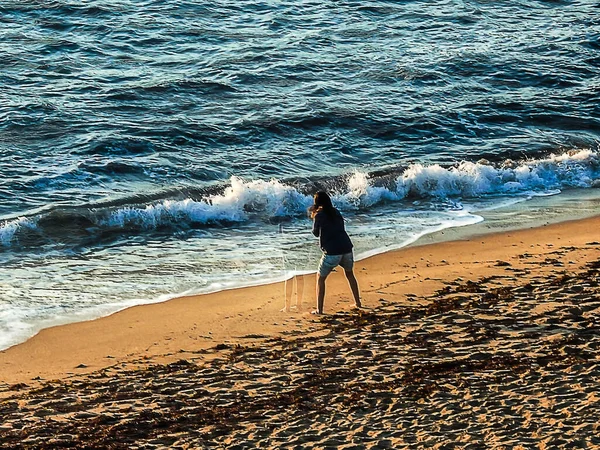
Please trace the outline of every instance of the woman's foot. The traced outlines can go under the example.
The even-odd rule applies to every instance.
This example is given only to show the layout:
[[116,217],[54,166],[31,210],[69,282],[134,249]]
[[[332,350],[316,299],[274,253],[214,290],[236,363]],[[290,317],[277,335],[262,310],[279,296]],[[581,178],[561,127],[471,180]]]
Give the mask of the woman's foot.
[[321,315],[323,314],[322,310],[321,312],[317,310],[314,310],[310,312],[312,313],[310,314],[315,315]]

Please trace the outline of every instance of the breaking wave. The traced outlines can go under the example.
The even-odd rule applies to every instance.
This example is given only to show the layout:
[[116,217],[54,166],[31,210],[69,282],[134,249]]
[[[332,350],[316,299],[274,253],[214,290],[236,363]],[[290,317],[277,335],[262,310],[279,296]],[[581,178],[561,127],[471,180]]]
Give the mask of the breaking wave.
[[[175,230],[222,225],[232,225],[253,221],[269,223],[303,217],[312,202],[312,196],[316,190],[323,189],[330,191],[336,206],[347,213],[374,207],[383,203],[422,200],[464,200],[497,196],[525,196],[551,192],[567,188],[589,188],[598,185],[600,163],[599,154],[591,150],[578,150],[540,159],[517,162],[508,160],[496,165],[484,160],[476,162],[464,161],[454,166],[413,164],[403,169],[392,168],[372,174],[358,170],[340,177],[315,180],[245,180],[233,176],[227,185],[204,190],[175,191],[179,196],[170,191],[163,194],[174,198],[155,197],[146,203],[140,203],[139,197],[102,204],[92,204],[69,208],[57,208],[27,216],[7,220],[0,224],[0,243],[5,247],[43,241],[58,243],[93,243],[95,239],[111,235],[137,234],[149,230]],[[182,192],[195,194],[181,199]]]

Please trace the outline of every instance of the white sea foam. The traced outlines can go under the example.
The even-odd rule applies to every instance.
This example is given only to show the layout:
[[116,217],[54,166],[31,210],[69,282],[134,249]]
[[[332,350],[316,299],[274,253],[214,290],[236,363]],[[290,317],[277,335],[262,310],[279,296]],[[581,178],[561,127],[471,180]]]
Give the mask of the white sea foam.
[[112,212],[105,224],[120,227],[136,225],[146,229],[155,228],[159,226],[183,221],[204,224],[220,222],[245,222],[251,214],[261,214],[269,217],[292,216],[297,215],[299,211],[305,211],[312,202],[312,198],[302,194],[292,187],[274,179],[269,181],[260,180],[244,181],[237,177],[231,177],[229,185],[222,194],[214,195],[198,201],[187,199],[179,201],[166,200],[154,205],[149,205],[143,208],[125,207]]
[[[355,254],[355,259],[359,260],[392,250],[405,247],[417,241],[423,236],[447,229],[472,225],[483,221],[483,217],[464,211],[451,211],[432,214],[405,214],[395,219],[387,218],[388,222],[391,220],[397,222],[384,224],[380,233],[379,221],[374,225],[368,225],[363,227],[353,228],[353,236],[357,235],[361,236],[362,240],[367,242],[366,249]],[[390,239],[388,235],[392,233],[396,235],[397,239]]]
[[462,162],[457,167],[445,168],[438,165],[425,166],[421,164],[411,165],[397,180],[397,191],[399,195],[427,196],[442,198],[455,196],[470,197],[499,194],[510,194],[535,190],[548,190],[569,187],[590,187],[593,181],[598,175],[598,154],[588,150],[553,155],[546,159],[526,161],[518,165],[511,161],[507,161],[501,166],[497,168],[486,162],[475,163],[471,162]]
[[20,217],[12,220],[7,220],[0,224],[0,243],[4,246],[10,246],[13,242],[15,235],[22,229],[32,229],[36,227],[34,220],[24,217]]
[[[600,162],[598,154],[590,150],[581,150],[551,156],[547,158],[520,162],[508,161],[496,166],[485,161],[477,162],[463,162],[450,168],[438,165],[413,164],[406,168],[392,183],[371,177],[367,172],[356,170],[347,176],[345,186],[334,192],[333,199],[335,205],[343,211],[349,212],[360,209],[368,209],[384,203],[415,199],[431,199],[445,202],[446,208],[453,204],[455,209],[460,209],[460,201],[475,198],[503,196],[525,197],[557,192],[567,187],[585,188],[593,186],[599,175]],[[114,209],[88,209],[92,214],[88,217],[101,228],[150,230],[165,227],[183,227],[195,224],[208,225],[225,222],[240,223],[255,219],[261,221],[282,217],[293,218],[303,216],[312,202],[312,198],[280,180],[245,180],[233,176],[223,192],[200,199],[166,200],[143,206],[124,206]],[[39,216],[22,217],[7,221],[0,225],[0,245],[9,246],[17,241],[22,230],[35,228]]]
[[21,342],[32,336],[35,332],[31,330],[31,325],[26,322],[28,312],[26,308],[19,308],[12,305],[1,305],[4,306],[0,310],[0,349],[4,349],[19,342]]
[[599,162],[598,154],[589,150],[576,151],[557,155],[553,155],[546,159],[526,161],[518,164],[512,161],[505,161],[501,166],[496,167],[487,162],[462,162],[456,166],[446,168],[436,164],[431,165],[415,164],[409,166],[396,180],[395,189],[372,185],[372,181],[366,173],[355,171],[348,179],[348,192],[335,198],[341,206],[346,208],[367,207],[386,201],[401,200],[409,197],[445,199],[455,197],[470,198],[493,195],[525,194],[535,192],[542,193],[568,187],[577,187],[582,188],[591,187],[598,176]]
[[[590,187],[598,174],[598,154],[588,150],[549,156],[545,159],[526,161],[519,164],[509,160],[497,168],[487,162],[462,162],[456,166],[446,168],[436,164],[430,165],[412,164],[396,179],[395,186],[379,186],[367,173],[356,170],[348,176],[345,190],[334,195],[333,200],[338,208],[348,211],[375,206],[383,202],[397,201],[408,198],[432,198],[444,200],[457,197],[470,198],[493,195],[529,195],[533,192],[541,193],[567,187]],[[214,195],[200,201],[187,200],[177,201],[168,200],[141,208],[126,207],[113,212],[108,222],[111,226],[137,225],[143,228],[152,228],[178,221],[206,224],[218,222],[244,222],[253,214],[269,217],[296,216],[303,214],[311,203],[311,197],[298,192],[295,188],[275,179],[267,181],[261,180],[245,181],[237,177],[232,177],[229,185],[222,194]]]
[[273,179],[269,181],[257,180],[246,182],[237,177],[232,177],[230,181],[231,184],[222,195],[217,195],[209,198],[208,202],[214,206],[219,207],[224,207],[232,211],[264,211],[268,216],[273,217],[294,215],[300,210],[304,211],[312,203],[312,198],[302,194],[292,187],[284,184],[280,180]]
[[385,200],[400,200],[403,196],[382,186],[373,186],[372,181],[368,174],[355,170],[349,177],[347,182],[348,192],[345,194],[334,196],[335,203],[343,209],[351,209],[359,207],[366,208],[377,204]]

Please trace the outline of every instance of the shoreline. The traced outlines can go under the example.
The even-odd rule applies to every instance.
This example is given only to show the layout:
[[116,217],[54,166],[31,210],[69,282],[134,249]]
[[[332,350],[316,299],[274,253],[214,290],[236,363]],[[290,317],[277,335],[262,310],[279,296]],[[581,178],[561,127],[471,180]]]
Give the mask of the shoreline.
[[[0,352],[0,386],[72,377],[115,366],[131,367],[170,362],[183,358],[197,358],[197,353],[221,344],[228,345],[251,342],[292,332],[310,333],[319,332],[318,322],[309,313],[314,307],[314,273],[297,277],[305,284],[301,310],[282,314],[284,282],[225,290],[212,293],[174,298],[163,302],[129,307],[108,316],[44,329],[28,340]],[[580,246],[593,240],[593,230],[600,226],[600,216],[531,228],[499,232],[493,231],[465,238],[459,229],[444,230],[446,240],[433,236],[403,248],[381,253],[356,262],[355,269],[365,306],[370,309],[377,304],[380,294],[387,293],[391,302],[414,304],[414,298],[426,298],[442,287],[453,277],[468,277],[474,281],[490,272],[490,261],[513,258],[537,245],[561,245]],[[350,296],[344,277],[339,272],[328,279],[325,313],[351,310]],[[483,250],[486,256],[481,262],[477,255]]]
[[[182,298],[160,304],[135,307],[105,318],[51,329],[10,352],[0,353],[0,363],[23,364],[12,372],[15,383],[0,385],[0,448],[181,448],[338,448],[342,449],[417,448],[589,448],[599,446],[597,374],[600,370],[600,336],[597,318],[600,313],[600,242],[596,240],[599,216],[589,219],[408,248],[359,261],[356,266],[366,308],[353,310],[343,274],[332,274],[323,316],[280,312],[280,284],[233,290],[207,296]],[[43,379],[29,380],[45,364]]]
[[[476,211],[470,213],[480,217],[480,221],[475,223],[446,227],[420,235],[407,243],[360,251],[355,257],[356,261],[415,246],[419,246],[456,240],[462,240],[493,233],[532,228],[568,221],[589,218],[596,215],[600,204],[600,189],[576,189],[562,192],[557,195],[535,196],[530,199],[495,208]],[[133,307],[156,304],[184,297],[197,297],[237,289],[241,289],[269,284],[286,283],[286,275],[278,275],[265,280],[253,280],[229,282],[229,286],[197,290],[191,289],[169,294],[162,294],[158,297],[145,300],[126,300],[109,309],[104,305],[97,305],[94,309],[106,311],[95,313],[91,310],[87,312],[73,312],[66,316],[45,320],[33,328],[30,333],[23,333],[20,340],[14,340],[8,347],[0,348],[0,353],[9,349],[27,342],[45,329],[101,319]],[[299,271],[301,275],[314,275],[316,269]]]

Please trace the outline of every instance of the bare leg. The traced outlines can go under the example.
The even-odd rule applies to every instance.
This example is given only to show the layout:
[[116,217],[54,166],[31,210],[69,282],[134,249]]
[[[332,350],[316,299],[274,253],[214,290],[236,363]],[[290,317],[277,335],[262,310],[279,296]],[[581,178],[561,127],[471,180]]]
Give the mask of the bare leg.
[[304,277],[302,276],[297,276],[295,277],[296,285],[296,307],[298,311],[302,310],[303,299],[304,281]]
[[293,279],[294,278],[285,280],[284,285],[284,307],[279,311],[284,312],[289,312],[290,310],[291,301],[293,292]]
[[327,277],[324,277],[320,275],[318,275],[316,290],[317,298],[317,313],[319,314],[323,314],[323,309],[325,293],[325,282]]
[[354,298],[355,304],[356,307],[360,308],[362,305],[360,300],[358,283],[352,270],[348,271],[345,271],[345,274],[352,292]]

